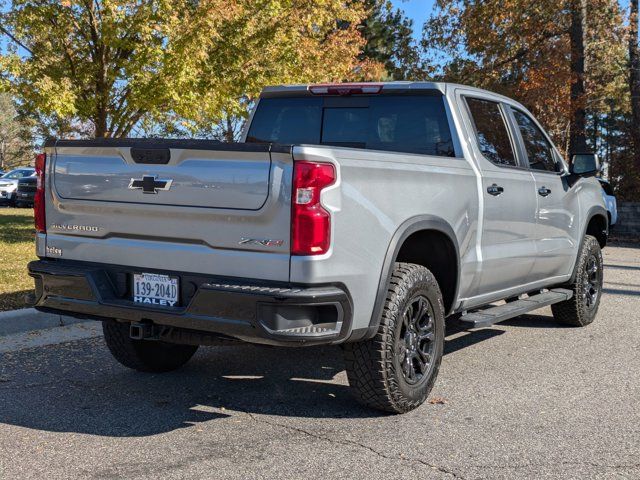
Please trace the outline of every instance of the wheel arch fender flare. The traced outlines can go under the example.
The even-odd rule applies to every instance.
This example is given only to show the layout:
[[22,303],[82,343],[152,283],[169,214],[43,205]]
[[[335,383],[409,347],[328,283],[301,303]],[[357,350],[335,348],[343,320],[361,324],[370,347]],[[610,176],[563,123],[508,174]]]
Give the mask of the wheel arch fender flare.
[[570,280],[570,283],[574,282],[577,274],[578,259],[583,246],[589,224],[594,217],[599,216],[604,217],[605,223],[606,235],[608,236],[609,231],[607,218],[608,211],[604,207],[597,205],[593,205],[588,211],[583,225],[581,229],[581,235],[580,240],[579,247],[576,253],[574,263]]
[[[394,264],[405,241],[413,234],[420,231],[429,230],[438,232],[445,235],[451,242],[455,248],[456,262],[456,284],[452,307],[455,306],[460,285],[460,279],[461,265],[458,241],[453,228],[448,222],[440,217],[433,215],[419,215],[408,219],[401,224],[394,233],[388,246],[378,284],[374,306],[368,329],[363,339],[374,337],[378,327],[387,291],[389,286]],[[451,312],[445,312],[446,315]]]

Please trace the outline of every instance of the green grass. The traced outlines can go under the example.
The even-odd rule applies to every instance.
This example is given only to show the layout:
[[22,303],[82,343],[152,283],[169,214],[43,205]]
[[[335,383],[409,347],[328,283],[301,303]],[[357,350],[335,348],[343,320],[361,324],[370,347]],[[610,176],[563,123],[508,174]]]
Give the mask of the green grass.
[[28,276],[26,266],[28,262],[36,258],[35,253],[33,212],[29,209],[0,208],[0,311],[24,308],[24,295],[33,290],[33,279]]

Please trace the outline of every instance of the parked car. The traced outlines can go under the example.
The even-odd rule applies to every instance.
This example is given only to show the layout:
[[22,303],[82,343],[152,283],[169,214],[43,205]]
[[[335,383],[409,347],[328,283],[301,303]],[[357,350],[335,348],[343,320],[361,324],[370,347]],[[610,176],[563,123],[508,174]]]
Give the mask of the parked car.
[[22,168],[15,169],[5,174],[0,177],[0,204],[4,204],[15,205],[16,193],[18,184],[18,180],[24,177],[35,176],[35,169],[30,167],[24,167]]
[[[39,310],[101,320],[106,343],[114,357],[125,366],[150,373],[177,369],[190,359],[198,347],[233,340],[287,346],[342,344],[349,381],[358,399],[366,405],[390,412],[407,412],[423,403],[435,382],[444,350],[445,318],[478,329],[550,304],[556,321],[577,327],[593,323],[601,300],[603,275],[602,249],[608,240],[607,213],[596,174],[600,168],[595,155],[575,154],[569,167],[535,118],[518,102],[483,90],[451,84],[399,82],[395,83],[282,86],[264,89],[240,144],[224,144],[204,140],[110,139],[47,142],[44,155],[38,157],[39,186],[35,199],[37,261],[28,264],[36,286],[32,302]],[[520,296],[496,307],[493,302]]]
[[37,185],[37,177],[24,177],[18,180],[18,185],[16,190],[15,207],[32,207]]
[[609,227],[612,228],[617,222],[617,203],[615,195],[612,187],[610,183],[602,179],[599,179],[602,189],[602,193],[605,203],[608,214]]

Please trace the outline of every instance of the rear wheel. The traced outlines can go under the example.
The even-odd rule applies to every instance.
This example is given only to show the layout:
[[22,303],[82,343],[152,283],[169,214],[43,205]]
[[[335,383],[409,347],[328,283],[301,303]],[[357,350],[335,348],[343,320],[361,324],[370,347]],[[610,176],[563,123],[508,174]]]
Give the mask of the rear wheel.
[[368,341],[344,344],[346,369],[350,385],[359,401],[367,406],[392,413],[404,413],[416,408],[425,401],[435,382],[442,358],[444,341],[444,310],[441,292],[435,278],[429,270],[419,265],[398,262],[394,268],[379,327],[375,336]]
[[579,253],[576,268],[576,273],[574,281],[565,287],[573,290],[573,297],[566,301],[552,305],[552,311],[555,319],[562,323],[574,326],[585,326],[593,322],[598,310],[602,292],[603,280],[603,260],[600,245],[594,236],[586,235]]
[[198,346],[174,344],[160,341],[148,340],[134,340],[129,337],[130,324],[114,321],[102,321],[105,341],[111,353],[116,360],[126,367],[143,372],[166,372],[177,369],[187,363],[197,350]]

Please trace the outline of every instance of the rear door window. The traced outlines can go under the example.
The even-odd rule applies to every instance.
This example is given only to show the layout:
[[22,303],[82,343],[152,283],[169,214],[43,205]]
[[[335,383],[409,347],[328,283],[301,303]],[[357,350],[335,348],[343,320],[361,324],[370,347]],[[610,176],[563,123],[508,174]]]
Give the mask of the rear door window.
[[466,102],[475,128],[479,149],[484,156],[493,163],[502,166],[517,166],[513,145],[510,138],[507,127],[506,120],[500,107],[499,103],[483,99],[467,97]]
[[247,136],[247,142],[269,142],[289,144],[302,143],[340,146],[451,157],[456,156],[442,94],[420,95],[392,95],[340,97],[265,98],[260,101]]
[[513,109],[514,117],[519,128],[527,155],[530,168],[535,170],[539,170],[553,172],[559,172],[561,168],[558,162],[556,162],[553,152],[553,147],[541,130],[529,116],[520,111]]

